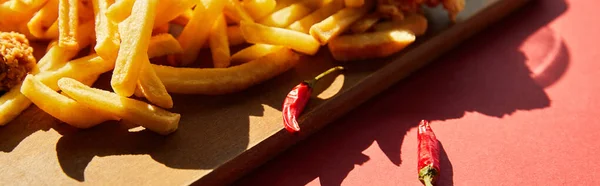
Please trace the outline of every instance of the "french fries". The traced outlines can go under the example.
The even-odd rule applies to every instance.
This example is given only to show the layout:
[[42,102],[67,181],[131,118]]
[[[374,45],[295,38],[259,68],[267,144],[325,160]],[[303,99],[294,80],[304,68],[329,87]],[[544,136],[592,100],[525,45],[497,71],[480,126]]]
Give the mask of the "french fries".
[[0,97],[0,126],[6,125],[8,123],[18,116],[22,112],[31,105],[31,101],[20,92],[21,85],[19,85],[10,89],[10,90]]
[[415,41],[416,36],[411,31],[400,29],[392,30],[361,34],[340,36],[332,39],[328,45],[328,47],[334,58],[339,61],[347,61],[358,60],[382,57],[386,57],[399,51]]
[[329,40],[339,35],[345,31],[350,25],[359,19],[363,16],[368,13],[371,8],[373,4],[370,0],[365,5],[361,7],[355,8],[348,7],[341,10],[333,15],[318,23],[314,25],[310,28],[310,34],[314,37],[323,45],[327,44]]
[[50,88],[55,91],[59,90],[57,83],[60,78],[67,77],[82,81],[89,77],[94,77],[111,70],[114,68],[114,62],[105,59],[95,54],[87,56],[74,60],[70,61],[60,68],[52,71],[44,71],[37,74],[36,78]]
[[317,53],[320,47],[319,42],[309,35],[299,32],[282,28],[270,27],[259,24],[242,21],[240,25],[240,28],[244,37],[248,42],[256,44],[266,44],[286,46],[299,52],[301,52],[309,55],[313,55]]
[[374,30],[378,31],[382,31],[396,29],[404,29],[412,31],[415,35],[419,36],[424,34],[426,32],[428,25],[427,19],[424,16],[416,14],[415,14],[407,16],[403,21],[398,22],[396,21],[391,21],[381,22],[374,25]]
[[224,15],[220,15],[217,19],[211,30],[209,38],[209,43],[211,54],[212,54],[213,64],[215,68],[227,68],[230,64],[230,53],[229,44],[227,36],[227,27]]
[[227,68],[202,69],[200,68],[181,68],[157,65],[153,65],[156,72],[168,91],[173,93],[190,94],[198,94],[215,95],[232,93],[242,90],[278,75],[292,68],[300,60],[300,55],[287,48],[282,48],[260,58],[244,64]]
[[59,88],[73,99],[93,109],[108,112],[126,121],[135,123],[159,134],[166,135],[171,133],[177,130],[181,115],[169,112],[158,107],[133,99],[120,96],[114,93],[99,89],[89,87],[73,79],[67,78],[63,78],[58,81]]
[[67,49],[76,50],[79,48],[77,41],[79,19],[78,0],[59,0],[58,14],[59,38],[59,46]]
[[124,21],[127,17],[131,15],[133,5],[134,5],[135,0],[117,0],[116,2],[109,7],[106,13],[106,16],[111,20],[117,23]]
[[162,34],[156,35],[151,37],[147,53],[148,57],[151,58],[167,55],[172,54],[179,54],[183,53],[183,49],[181,47],[179,43],[171,34],[165,33],[166,34]]
[[275,9],[277,2],[274,0],[243,0],[242,5],[243,7],[251,17],[255,20],[259,20],[266,16],[275,10]]
[[37,12],[35,14],[32,19],[29,20],[27,24],[30,33],[34,36],[38,38],[45,38],[45,34],[47,29],[57,20],[58,16],[58,0],[48,0],[44,6]]
[[243,35],[239,26],[240,25],[236,25],[234,26],[228,26],[227,29],[227,35],[228,41],[230,46],[235,46],[240,45],[246,43],[246,41]]
[[[0,0],[0,31],[19,31],[32,40],[47,40],[51,41],[36,67],[22,83],[0,97],[0,126],[8,123],[32,103],[56,118],[77,128],[89,128],[109,120],[120,120],[140,125],[159,134],[167,135],[176,130],[181,116],[163,109],[173,108],[174,104],[170,93],[214,95],[228,94],[243,90],[277,76],[291,69],[300,61],[302,54],[315,55],[323,45],[327,45],[333,57],[339,61],[352,61],[390,56],[404,49],[427,30],[427,20],[421,15],[409,12],[392,5],[386,8],[383,0],[146,0]],[[110,84],[114,93],[92,87],[100,75],[112,71]],[[193,63],[202,58],[198,56],[203,49],[209,49],[212,57],[213,68],[197,68]],[[460,9],[462,0],[456,0],[443,4],[451,9]],[[239,46],[245,43],[253,44],[231,55],[232,46]],[[128,98],[133,95],[146,100],[142,101]],[[151,57],[153,62],[172,66],[150,64]],[[89,51],[89,55],[72,59]],[[387,8],[391,12],[380,11]],[[373,9],[376,2],[378,10]]]
[[201,3],[197,4],[194,10],[193,16],[183,30],[178,38],[178,40],[182,47],[184,51],[184,53],[178,56],[179,59],[182,65],[185,66],[192,64],[196,59],[198,55],[201,48],[202,48],[206,41],[213,24],[222,11],[227,1],[223,0],[210,0],[206,6]]
[[261,24],[268,26],[278,27],[283,28],[288,26],[297,20],[311,13],[312,9],[303,3],[299,2],[291,5],[275,12],[267,16],[260,21]]
[[119,29],[121,36],[121,46],[116,59],[115,66],[111,80],[111,85],[116,94],[127,97],[131,96],[134,92],[144,60],[148,57],[147,53],[154,21],[156,5],[156,0],[150,0],[146,1],[136,1],[133,6],[131,16],[123,22],[128,25],[123,30]]
[[151,66],[149,61],[147,59],[142,69],[140,78],[138,82],[138,87],[143,96],[147,98],[150,102],[163,108],[173,108],[173,102],[171,97],[164,86],[154,70]]
[[200,1],[194,0],[161,0],[158,2],[158,6],[156,15],[161,15],[156,17],[154,25],[164,25],[168,23],[176,18],[188,10],[195,5]]
[[332,15],[342,9],[343,9],[344,5],[342,0],[331,0],[320,8],[307,16],[291,24],[288,28],[301,32],[305,33],[309,33],[310,27]]
[[19,91],[39,108],[54,117],[68,124],[78,128],[89,128],[106,121],[111,120],[118,120],[118,118],[112,115],[99,110],[94,110],[59,93],[48,87],[31,75],[28,75],[25,79]]
[[[51,42],[50,47],[46,53],[38,62],[38,66],[41,71],[45,71],[52,70],[62,67],[65,63],[76,55],[79,51],[71,49],[62,47],[59,46],[58,42]],[[78,34],[77,42],[79,47],[85,47],[89,44],[94,31],[94,26],[93,22],[89,22],[78,26],[81,28],[77,29],[83,33]]]
[[247,11],[243,8],[239,0],[229,0],[229,2],[225,7],[225,9],[223,13],[229,18],[233,20],[234,22],[238,23],[242,20],[252,22],[254,22],[253,18],[249,15]]
[[99,55],[106,59],[111,61],[116,60],[116,55],[118,52],[120,43],[120,39],[118,33],[118,24],[108,19],[106,15],[107,10],[110,5],[114,3],[114,0],[92,0],[93,7],[95,15],[95,21],[96,43],[94,49]]
[[272,53],[283,48],[283,46],[279,46],[264,44],[256,44],[241,50],[231,56],[231,63],[238,64],[240,64],[248,62],[257,59],[270,53]]

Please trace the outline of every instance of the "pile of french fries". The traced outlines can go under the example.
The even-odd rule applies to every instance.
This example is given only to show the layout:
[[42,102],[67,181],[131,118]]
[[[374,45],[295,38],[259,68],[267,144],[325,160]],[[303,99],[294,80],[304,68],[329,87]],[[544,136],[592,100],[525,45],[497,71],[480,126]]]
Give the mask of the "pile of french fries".
[[[63,122],[79,128],[88,128],[109,120],[122,120],[140,125],[149,130],[165,135],[178,129],[180,115],[166,110],[174,107],[170,93],[215,95],[236,92],[274,77],[294,67],[302,55],[314,55],[326,44],[334,59],[341,61],[358,60],[389,56],[403,49],[426,31],[428,21],[420,14],[407,15],[403,20],[386,19],[375,11],[375,0],[158,0],[0,0],[0,31],[16,31],[24,34],[32,41],[49,41],[46,53],[37,63],[38,71],[30,73],[20,86],[14,88],[0,98],[0,124],[7,124],[32,103],[42,110]],[[194,68],[200,52],[205,48],[211,51],[213,68]],[[92,87],[100,74],[112,72],[111,83],[112,91]],[[163,58],[166,65],[151,64],[150,58]],[[247,46],[232,54],[232,46]]]

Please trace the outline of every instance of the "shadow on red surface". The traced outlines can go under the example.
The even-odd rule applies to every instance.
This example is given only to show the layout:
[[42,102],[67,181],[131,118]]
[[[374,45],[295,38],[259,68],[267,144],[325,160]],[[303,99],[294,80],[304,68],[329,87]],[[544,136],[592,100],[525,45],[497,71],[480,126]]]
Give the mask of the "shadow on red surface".
[[[304,185],[318,178],[322,185],[340,185],[355,166],[369,161],[369,157],[362,152],[376,142],[392,163],[399,166],[402,162],[400,152],[406,132],[417,125],[421,119],[436,121],[460,118],[467,112],[475,112],[500,118],[520,110],[531,110],[549,107],[552,103],[543,89],[559,80],[568,67],[569,59],[568,47],[557,37],[556,48],[549,51],[539,51],[539,56],[546,56],[555,51],[548,63],[534,63],[537,59],[525,54],[520,50],[525,41],[539,33],[545,34],[539,30],[548,29],[546,25],[567,10],[567,4],[561,0],[544,0],[531,3],[499,23],[487,29],[434,63],[394,86],[382,94],[353,111],[345,117],[282,154],[254,172],[239,180],[235,185]],[[442,150],[441,159],[442,173],[437,185],[453,185],[452,165],[446,153]],[[415,167],[415,181],[418,174]]]

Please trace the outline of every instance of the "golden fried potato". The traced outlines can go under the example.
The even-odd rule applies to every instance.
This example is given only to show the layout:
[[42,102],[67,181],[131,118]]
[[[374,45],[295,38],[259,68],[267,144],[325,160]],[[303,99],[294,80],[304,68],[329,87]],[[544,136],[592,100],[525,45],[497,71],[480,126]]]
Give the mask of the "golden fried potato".
[[37,74],[36,78],[47,86],[53,90],[59,90],[57,83],[60,78],[67,77],[75,79],[79,81],[83,81],[91,77],[96,77],[103,73],[110,71],[114,68],[114,62],[105,59],[95,54],[87,56],[70,61],[62,67],[52,71],[44,71]]
[[96,44],[94,48],[97,54],[106,59],[111,61],[116,60],[117,54],[119,50],[120,40],[118,31],[118,27],[117,23],[110,20],[108,18],[106,15],[107,10],[110,5],[114,3],[114,0],[92,0],[94,15],[95,13],[95,24],[96,40]]
[[25,79],[21,88],[20,87],[20,92],[25,96],[39,108],[50,115],[72,126],[79,128],[89,128],[106,121],[111,120],[119,120],[116,116],[107,113],[100,110],[94,110],[72,99],[63,95],[48,87],[31,75],[28,75]]
[[242,20],[248,21],[250,22],[254,22],[253,18],[249,15],[247,11],[243,8],[239,0],[228,0],[229,2],[225,7],[224,14],[225,14],[227,18],[231,19],[233,22],[238,23]]
[[59,88],[68,95],[68,96],[92,109],[99,110],[110,113],[126,121],[135,123],[159,134],[166,135],[171,133],[177,130],[180,118],[179,114],[169,112],[158,107],[134,99],[123,97],[111,92],[99,89],[89,87],[71,78],[63,78],[58,81]]
[[117,23],[119,23],[123,21],[128,17],[131,15],[132,8],[134,4],[135,0],[118,0],[107,9],[106,16],[111,20]]
[[330,16],[342,9],[344,8],[344,5],[342,0],[330,0],[329,2],[307,16],[291,24],[288,28],[294,30],[305,33],[309,33],[310,27],[319,22],[320,22]]
[[314,10],[304,4],[299,2],[272,13],[261,20],[260,23],[264,25],[283,28],[288,26],[294,22],[311,13]]
[[45,34],[48,29],[58,18],[58,0],[48,0],[40,10],[28,21],[27,26],[29,30],[32,35],[38,38],[45,38]]
[[244,64],[227,68],[180,68],[167,66],[153,65],[156,72],[168,91],[173,93],[190,94],[200,94],[213,95],[226,94],[240,91],[274,77],[292,68],[300,59],[300,55],[287,48],[282,48],[260,58]]
[[244,37],[249,43],[260,44],[265,44],[286,46],[297,51],[310,55],[313,55],[317,53],[320,47],[319,42],[309,35],[296,31],[280,28],[264,26],[264,25],[242,21],[240,25],[240,28]]
[[151,34],[156,13],[155,10],[157,4],[155,0],[150,0],[146,1],[135,1],[132,11],[131,16],[124,21],[125,27],[120,26],[119,31],[121,35],[121,43],[111,80],[111,85],[116,94],[126,97],[131,96],[134,92],[144,60],[148,59],[147,51],[149,46]]
[[264,44],[255,44],[239,51],[231,56],[231,63],[238,64],[240,64],[248,62],[254,60],[281,49],[284,46],[279,46]]
[[198,55],[200,50],[205,44],[213,24],[221,14],[222,11],[227,1],[223,0],[212,0],[205,6],[201,3],[197,4],[194,10],[193,16],[183,30],[178,38],[178,40],[182,47],[185,53],[178,55],[178,59],[184,67],[185,66],[189,65],[196,61]]
[[166,34],[162,34],[156,35],[151,37],[147,54],[149,58],[152,58],[166,55],[183,53],[183,50],[179,43],[171,34],[165,33]]
[[227,26],[225,20],[224,15],[220,15],[217,19],[211,30],[209,37],[209,43],[211,54],[212,54],[213,64],[215,68],[227,68],[230,64],[230,52],[228,39],[227,34]]
[[259,20],[266,16],[272,12],[273,12],[277,3],[275,0],[243,0],[242,5],[242,6],[253,19],[254,20]]
[[310,28],[310,34],[315,38],[323,45],[327,44],[329,40],[337,36],[346,31],[347,28],[353,23],[365,15],[372,7],[373,2],[368,1],[365,5],[357,8],[353,8],[349,7],[343,9],[333,15],[318,23],[314,25]]
[[58,18],[59,40],[58,44],[61,47],[72,50],[78,50],[79,47],[77,42],[77,38],[79,33],[78,29],[79,21],[79,8],[77,0],[59,0]]
[[344,35],[332,39],[328,45],[330,51],[335,59],[339,61],[347,61],[368,59],[386,57],[400,51],[410,44],[414,42],[416,37],[411,31],[400,29],[392,30],[369,33],[365,33],[352,35]]
[[150,64],[150,63],[147,59],[143,68],[141,71],[141,74],[137,85],[142,95],[146,98],[152,103],[163,108],[173,108],[173,101],[171,97],[163,84]]

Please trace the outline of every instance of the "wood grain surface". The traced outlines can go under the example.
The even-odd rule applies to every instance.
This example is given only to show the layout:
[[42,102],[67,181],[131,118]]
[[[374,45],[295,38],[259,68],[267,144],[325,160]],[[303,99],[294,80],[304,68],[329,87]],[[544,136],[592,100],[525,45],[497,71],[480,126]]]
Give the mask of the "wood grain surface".
[[[430,21],[430,27],[428,33],[405,51],[385,59],[346,63],[335,62],[325,48],[315,56],[305,57],[297,67],[273,79],[242,92],[222,96],[174,95],[174,111],[182,115],[179,130],[171,135],[163,136],[121,123],[106,123],[87,130],[79,130],[62,123],[32,106],[14,121],[0,129],[0,185],[76,185],[80,184],[99,185],[181,185],[194,183],[204,185],[222,185],[230,183],[240,176],[258,166],[296,142],[308,136],[426,64],[482,29],[524,4],[527,0],[467,0],[467,9],[459,15],[457,24],[451,25],[441,7],[425,11]],[[326,78],[315,87],[315,96],[300,119],[302,131],[299,135],[289,135],[283,127],[280,109],[283,100],[288,91],[301,80],[309,78],[335,65],[344,65],[348,70],[343,74]],[[109,88],[108,83],[109,76],[104,75],[98,83],[100,87]]]

